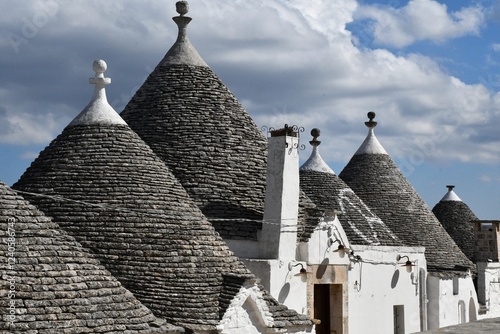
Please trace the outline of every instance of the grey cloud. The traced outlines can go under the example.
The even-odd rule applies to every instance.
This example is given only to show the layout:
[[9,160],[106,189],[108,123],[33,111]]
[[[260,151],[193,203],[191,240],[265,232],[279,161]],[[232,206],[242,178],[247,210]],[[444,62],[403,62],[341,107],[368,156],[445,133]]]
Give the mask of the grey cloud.
[[[453,86],[449,77],[427,57],[397,56],[386,50],[357,49],[353,44],[346,26],[351,21],[354,10],[353,1],[336,2],[322,1],[315,2],[324,12],[305,12],[298,2],[290,1],[250,2],[226,0],[216,4],[206,1],[191,5],[190,15],[194,18],[188,29],[190,39],[201,55],[241,101],[260,125],[286,121],[309,127],[320,126],[324,128],[323,135],[332,132],[332,142],[348,145],[324,153],[325,158],[349,158],[365,135],[364,123],[368,110],[378,112],[389,151],[397,151],[397,145],[411,146],[419,138],[425,138],[425,134],[415,132],[408,124],[416,121],[432,130],[441,126],[440,110],[457,109],[478,116],[485,107],[492,108],[496,105],[492,97],[476,97],[473,88],[462,83]],[[86,80],[92,75],[91,64],[95,58],[103,58],[109,65],[105,75],[112,78],[112,84],[107,87],[108,99],[119,113],[176,38],[176,28],[170,17],[175,15],[174,6],[169,6],[162,1],[153,1],[146,5],[137,1],[110,2],[103,5],[97,1],[79,1],[63,4],[58,12],[16,55],[6,43],[1,44],[4,57],[1,62],[3,73],[0,83],[4,105],[8,104],[14,113],[33,117],[49,113],[57,115],[52,121],[59,123],[50,127],[51,131],[59,130],[87,104],[93,90]],[[16,15],[28,17],[35,10],[28,6],[24,12],[18,10]],[[6,24],[7,29],[19,28],[20,21],[11,20]],[[328,24],[321,25],[315,15],[322,17],[328,13]],[[461,126],[473,128],[479,126],[467,119]],[[411,133],[412,139],[391,140],[406,133]],[[469,95],[474,103],[472,107],[460,99]],[[258,19],[265,20],[264,28],[258,24]],[[47,137],[57,135],[52,131]]]
[[20,130],[20,127],[18,123],[12,122],[9,120],[7,111],[4,107],[0,105],[0,138],[6,136],[10,135]]

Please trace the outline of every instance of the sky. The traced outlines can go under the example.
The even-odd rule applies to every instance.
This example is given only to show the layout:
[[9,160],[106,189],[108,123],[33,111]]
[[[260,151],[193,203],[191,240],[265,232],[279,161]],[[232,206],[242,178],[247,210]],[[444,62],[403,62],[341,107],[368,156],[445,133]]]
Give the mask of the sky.
[[[366,136],[367,111],[375,111],[378,125],[375,131],[378,139],[417,191],[431,208],[446,194],[448,184],[456,185],[455,191],[480,219],[500,219],[500,4],[500,0],[461,1],[403,0],[376,1],[362,0],[191,0],[188,16],[194,18],[188,28],[189,39],[205,61],[241,102],[258,126],[281,127],[286,123],[305,128],[300,137],[307,148],[301,152],[301,162],[309,158],[312,127],[321,129],[321,155],[336,173],[340,173]],[[109,64],[105,75],[113,80],[107,88],[108,101],[119,113],[175,41],[178,29],[170,17],[177,16],[174,0],[118,0],[112,1],[82,0],[2,0],[0,13],[0,180],[12,186],[36,157],[89,102],[93,89],[88,83],[94,59],[103,59]]]

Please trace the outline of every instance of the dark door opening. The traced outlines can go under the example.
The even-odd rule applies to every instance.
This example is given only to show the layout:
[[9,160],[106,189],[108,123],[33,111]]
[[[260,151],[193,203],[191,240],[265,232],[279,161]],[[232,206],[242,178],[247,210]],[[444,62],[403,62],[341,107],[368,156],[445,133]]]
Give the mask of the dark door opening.
[[343,309],[342,286],[341,284],[316,284],[314,287],[314,318],[320,320],[320,324],[316,325],[316,334],[343,334]]
[[393,306],[394,324],[394,334],[405,334],[404,312],[404,305],[395,305]]

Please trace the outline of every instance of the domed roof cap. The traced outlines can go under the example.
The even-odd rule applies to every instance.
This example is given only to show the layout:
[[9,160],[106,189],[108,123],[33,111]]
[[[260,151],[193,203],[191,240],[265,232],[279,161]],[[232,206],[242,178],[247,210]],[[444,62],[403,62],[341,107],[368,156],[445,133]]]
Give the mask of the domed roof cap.
[[126,123],[112,107],[108,103],[105,90],[105,85],[111,84],[111,79],[103,76],[107,68],[107,64],[104,60],[98,59],[93,62],[93,69],[95,72],[95,77],[89,79],[89,83],[95,85],[94,92],[90,102],[83,110],[68,126],[88,125],[97,124],[121,124],[126,125]]
[[300,167],[300,171],[308,171],[321,172],[325,173],[336,174],[334,172],[326,163],[322,158],[319,152],[319,148],[318,147],[322,142],[316,139],[320,136],[320,131],[317,127],[311,130],[311,134],[314,138],[309,142],[313,147],[311,155],[305,163]]
[[355,155],[368,154],[387,154],[387,153],[376,137],[374,133],[374,129],[378,123],[372,119],[374,119],[376,114],[371,110],[367,115],[370,120],[364,124],[369,128],[367,137],[359,148],[355,153]]
[[172,18],[179,28],[177,40],[167,53],[164,58],[159,64],[164,66],[173,65],[179,65],[183,64],[188,65],[208,67],[208,66],[198,53],[189,40],[187,36],[187,26],[192,19],[191,17],[183,16],[188,13],[189,6],[187,1],[178,1],[176,4],[176,10],[180,15]]
[[445,195],[440,201],[442,202],[445,201],[462,201],[460,198],[453,190],[455,186],[453,185],[447,185],[448,191]]

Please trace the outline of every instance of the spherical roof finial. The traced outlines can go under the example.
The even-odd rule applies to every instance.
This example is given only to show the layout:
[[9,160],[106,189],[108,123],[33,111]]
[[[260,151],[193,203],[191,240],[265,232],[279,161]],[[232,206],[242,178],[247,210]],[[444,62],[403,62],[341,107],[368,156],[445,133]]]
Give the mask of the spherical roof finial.
[[189,9],[189,5],[187,1],[180,1],[176,2],[176,9],[177,13],[179,13],[181,17],[182,16],[188,13]]
[[313,128],[311,131],[311,136],[312,134],[313,138],[309,143],[313,146],[317,146],[322,142],[316,139],[320,136],[321,130],[317,128]]
[[95,71],[95,76],[91,78],[89,78],[89,83],[92,84],[99,85],[97,86],[103,85],[107,85],[111,83],[111,79],[110,78],[106,78],[104,77],[104,73],[107,69],[107,65],[105,61],[101,59],[95,59],[92,66],[94,73]]
[[107,65],[105,61],[100,59],[98,59],[93,62],[93,69],[96,74],[97,75],[101,74],[105,72],[107,68]]
[[377,122],[372,120],[374,119],[376,115],[375,112],[371,111],[367,113],[367,115],[369,119],[369,121],[365,122],[365,124],[368,128],[372,129],[373,128],[377,125]]

